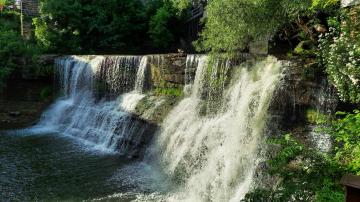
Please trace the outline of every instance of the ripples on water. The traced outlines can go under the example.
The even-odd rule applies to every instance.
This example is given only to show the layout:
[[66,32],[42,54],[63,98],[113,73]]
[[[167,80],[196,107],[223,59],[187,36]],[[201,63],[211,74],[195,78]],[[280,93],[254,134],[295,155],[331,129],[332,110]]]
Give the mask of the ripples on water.
[[89,150],[87,146],[81,142],[72,140],[72,138],[54,133],[40,134],[35,134],[30,130],[25,130],[18,132],[0,132],[0,201],[81,201],[86,200],[90,201],[94,200],[107,201],[111,200],[122,201],[132,201],[142,194],[148,195],[151,192],[164,191],[165,187],[158,187],[154,184],[162,184],[160,174],[147,164],[129,160],[116,153],[106,152],[102,150]]

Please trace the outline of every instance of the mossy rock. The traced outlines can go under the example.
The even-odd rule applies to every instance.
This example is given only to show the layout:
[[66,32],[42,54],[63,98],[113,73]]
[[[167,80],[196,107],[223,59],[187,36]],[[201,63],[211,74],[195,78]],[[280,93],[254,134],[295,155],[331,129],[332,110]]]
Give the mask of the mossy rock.
[[316,56],[316,48],[313,42],[311,41],[301,41],[294,50],[294,54],[302,56]]
[[138,103],[135,109],[135,114],[139,116],[143,119],[156,124],[161,124],[168,114],[176,105],[179,101],[180,101],[181,97],[173,95],[157,95],[153,93],[152,93],[150,94],[149,94]]

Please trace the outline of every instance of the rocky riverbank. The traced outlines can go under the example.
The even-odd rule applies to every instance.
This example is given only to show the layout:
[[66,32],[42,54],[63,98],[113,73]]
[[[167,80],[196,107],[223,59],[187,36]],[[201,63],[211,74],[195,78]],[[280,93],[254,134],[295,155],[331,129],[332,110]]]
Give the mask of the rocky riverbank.
[[53,97],[53,88],[52,83],[47,82],[43,81],[31,80],[13,80],[8,82],[7,86],[0,94],[0,130],[15,129],[21,128],[28,127],[34,124],[38,121],[41,116],[42,112],[47,108],[52,101]]

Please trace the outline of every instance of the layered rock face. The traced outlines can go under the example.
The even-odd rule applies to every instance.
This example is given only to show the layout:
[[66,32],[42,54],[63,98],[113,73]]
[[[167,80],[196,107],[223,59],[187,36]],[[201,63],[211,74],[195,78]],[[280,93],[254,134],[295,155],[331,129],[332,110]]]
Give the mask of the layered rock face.
[[[280,129],[285,129],[294,125],[303,124],[305,120],[305,111],[310,108],[318,110],[323,113],[331,113],[335,111],[338,103],[338,99],[336,91],[326,80],[326,75],[317,75],[309,76],[304,73],[307,67],[308,63],[303,61],[294,60],[292,61],[283,61],[284,76],[281,87],[276,90],[270,109],[273,119],[276,119]],[[147,109],[160,102],[170,108],[177,103],[178,97],[170,95],[160,95],[153,92],[157,89],[176,89],[180,91],[186,90],[187,85],[192,83],[194,79],[197,65],[194,61],[195,55],[173,54],[164,54],[160,55],[132,56],[127,56],[133,66],[141,65],[141,58],[147,58],[144,63],[142,72],[144,81],[142,85],[143,93],[149,95],[141,100],[136,108],[138,114],[143,115]],[[100,66],[100,72],[97,76],[97,89],[99,92],[104,91],[108,94],[112,87],[116,96],[132,89],[135,84],[135,79],[138,70],[131,68],[123,68],[117,69],[117,65],[121,63],[129,63],[129,61],[125,61],[123,56],[103,56],[105,58]],[[242,54],[232,61],[226,61],[219,59],[213,63],[217,66],[217,74],[222,71],[225,76],[224,85],[228,85],[229,81],[237,66],[246,62],[255,61],[260,58],[246,54]],[[160,122],[165,114],[165,110],[158,108],[159,114],[149,119],[153,122]],[[80,56],[87,59],[95,58],[97,56]],[[116,83],[118,90],[111,86]],[[118,74],[116,78],[109,75]],[[121,57],[123,61],[116,59]],[[207,91],[211,91],[209,85]]]

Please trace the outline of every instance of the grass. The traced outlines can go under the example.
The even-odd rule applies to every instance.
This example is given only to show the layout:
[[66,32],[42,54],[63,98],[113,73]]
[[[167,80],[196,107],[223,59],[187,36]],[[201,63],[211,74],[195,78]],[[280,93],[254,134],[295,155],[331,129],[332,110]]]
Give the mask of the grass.
[[182,97],[184,93],[183,94],[183,89],[181,88],[177,88],[173,87],[175,88],[157,88],[154,90],[156,95],[159,96],[163,95],[166,96],[171,96]]

